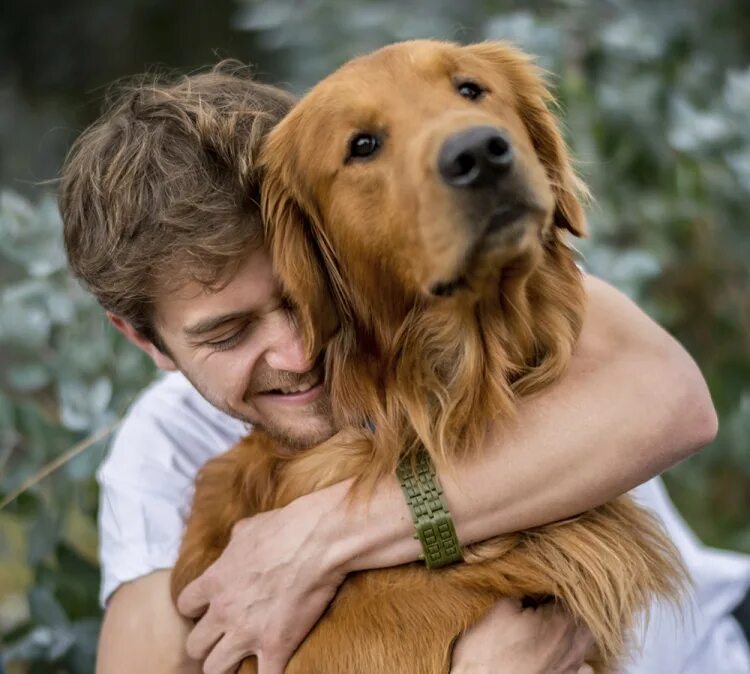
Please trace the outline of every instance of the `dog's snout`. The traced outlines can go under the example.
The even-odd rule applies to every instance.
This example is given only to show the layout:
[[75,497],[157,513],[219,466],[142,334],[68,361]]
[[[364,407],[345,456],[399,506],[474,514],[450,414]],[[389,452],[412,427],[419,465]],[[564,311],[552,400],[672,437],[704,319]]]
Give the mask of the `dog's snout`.
[[513,162],[513,151],[510,143],[503,131],[490,126],[477,126],[455,133],[444,141],[438,155],[438,170],[445,183],[455,187],[475,187],[493,183],[499,177],[508,172]]

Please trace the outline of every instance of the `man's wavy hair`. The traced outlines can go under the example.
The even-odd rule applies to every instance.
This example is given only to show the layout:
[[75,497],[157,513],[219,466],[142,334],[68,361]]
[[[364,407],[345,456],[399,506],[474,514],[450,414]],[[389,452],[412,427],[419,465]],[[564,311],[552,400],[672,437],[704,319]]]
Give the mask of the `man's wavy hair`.
[[287,113],[294,101],[290,94],[252,80],[247,67],[233,61],[224,61],[207,72],[174,78],[146,75],[133,82],[117,85],[108,95],[104,114],[75,141],[62,168],[59,201],[64,225],[64,238],[70,267],[107,310],[125,319],[161,350],[167,350],[154,325],[153,304],[157,295],[191,280],[212,288],[228,277],[247,251],[261,244],[262,230],[258,205],[259,188],[256,161],[266,133]]

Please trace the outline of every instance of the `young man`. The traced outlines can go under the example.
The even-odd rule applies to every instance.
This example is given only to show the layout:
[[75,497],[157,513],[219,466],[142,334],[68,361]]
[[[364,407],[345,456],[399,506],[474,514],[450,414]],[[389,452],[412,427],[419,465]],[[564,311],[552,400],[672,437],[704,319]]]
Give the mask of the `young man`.
[[[318,442],[334,433],[319,370],[305,356],[293,320],[262,246],[254,165],[264,135],[292,104],[283,92],[251,82],[240,72],[222,68],[175,82],[137,85],[117,99],[105,115],[76,142],[63,170],[60,199],[70,266],[98,298],[113,324],[169,374],[146,391],[131,409],[100,472],[101,512],[102,601],[107,604],[97,668],[100,673],[199,671],[194,659],[205,659],[206,674],[230,673],[247,654],[257,654],[260,674],[280,674],[294,650],[315,623],[347,573],[415,561],[419,553],[408,511],[395,477],[379,485],[370,503],[343,508],[349,484],[335,485],[239,523],[222,558],[180,595],[179,609],[186,616],[201,617],[195,626],[174,611],[167,590],[196,473],[205,461],[227,449],[254,425],[304,446]],[[672,339],[613,288],[588,277],[589,311],[571,366],[561,381],[522,403],[518,422],[510,433],[491,427],[479,456],[440,479],[463,544],[574,515],[634,487],[702,447],[716,435],[716,417],[696,364]],[[672,509],[659,482],[650,481],[635,493],[662,517],[695,576],[698,589],[692,619],[684,621],[657,605],[645,636],[645,647],[628,672],[741,672],[750,659],[730,614],[750,585],[750,564],[743,558],[701,549]],[[569,673],[578,670],[590,635],[553,611],[524,612],[509,602],[502,602],[456,645],[453,672]]]

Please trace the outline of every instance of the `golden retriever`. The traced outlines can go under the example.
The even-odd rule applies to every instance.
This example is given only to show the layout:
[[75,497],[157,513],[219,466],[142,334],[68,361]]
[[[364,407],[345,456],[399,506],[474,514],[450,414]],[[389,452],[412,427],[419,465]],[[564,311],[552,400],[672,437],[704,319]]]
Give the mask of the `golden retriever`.
[[[489,422],[512,418],[518,397],[541,389],[565,371],[586,310],[582,280],[566,237],[584,234],[583,187],[571,167],[568,152],[549,107],[553,100],[531,58],[505,44],[487,43],[465,46],[423,40],[393,45],[350,62],[317,85],[271,133],[263,151],[263,211],[275,268],[296,309],[309,354],[325,349],[327,380],[339,434],[320,446],[294,454],[258,432],[202,469],[173,584],[174,595],[218,558],[237,519],[283,505],[305,493],[354,476],[362,489],[394,471],[402,457],[425,450],[444,471],[479,447]],[[597,647],[590,660],[597,672],[612,671],[624,651],[635,618],[656,598],[677,598],[682,581],[680,562],[655,521],[626,496],[570,520],[500,537],[465,549],[465,563],[434,571],[417,564],[351,575],[287,667],[288,674],[441,674],[449,671],[452,644],[498,597],[555,597],[594,632]],[[255,672],[254,657],[240,671]]]

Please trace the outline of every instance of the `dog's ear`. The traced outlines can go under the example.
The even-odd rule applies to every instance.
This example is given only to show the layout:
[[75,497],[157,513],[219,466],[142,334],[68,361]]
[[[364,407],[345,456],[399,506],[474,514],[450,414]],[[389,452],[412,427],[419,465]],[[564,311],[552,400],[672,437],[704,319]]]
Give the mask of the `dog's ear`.
[[543,70],[533,62],[532,57],[506,43],[498,42],[485,42],[464,47],[492,68],[502,73],[509,82],[516,98],[518,111],[526,127],[538,156],[545,168],[556,199],[555,224],[580,237],[586,234],[585,214],[582,203],[588,200],[589,192],[573,168],[567,146],[560,132],[557,120],[549,109],[556,104],[554,98],[546,84]]
[[315,357],[337,328],[339,320],[332,294],[332,288],[314,214],[301,205],[300,195],[296,194],[291,181],[291,160],[282,150],[279,143],[274,143],[275,147],[266,146],[261,163],[262,168],[261,209],[267,244],[271,253],[274,270],[285,292],[294,306],[308,357]]

